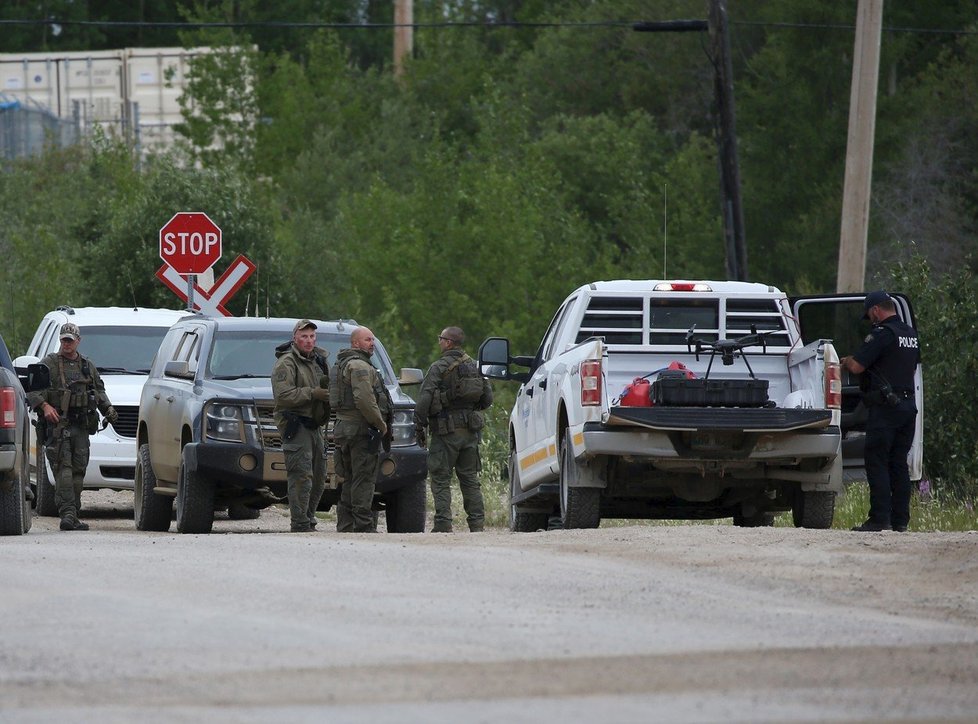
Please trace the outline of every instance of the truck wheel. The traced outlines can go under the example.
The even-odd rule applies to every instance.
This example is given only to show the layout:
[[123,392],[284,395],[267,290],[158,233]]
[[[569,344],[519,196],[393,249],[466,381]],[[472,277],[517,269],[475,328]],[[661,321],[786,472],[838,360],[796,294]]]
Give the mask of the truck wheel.
[[30,503],[27,498],[26,489],[29,483],[26,458],[23,454],[18,471],[11,473],[10,488],[5,491],[0,483],[0,535],[21,535],[29,531],[32,522]]
[[251,520],[260,518],[261,510],[250,508],[242,503],[232,503],[227,506],[228,518],[232,520]]
[[583,528],[598,528],[600,523],[600,488],[572,487],[569,483],[577,465],[572,456],[569,430],[565,430],[560,452],[560,492],[561,514],[564,529]]
[[401,488],[386,495],[386,517],[388,533],[424,533],[426,514],[426,492],[425,479]]
[[37,443],[35,460],[36,468],[36,510],[38,515],[49,517],[58,517],[58,510],[55,501],[55,491],[54,486],[49,477],[44,445]]
[[792,508],[793,520],[795,527],[799,527],[819,529],[826,529],[831,528],[834,512],[836,493],[829,491],[799,491],[795,496]]
[[[538,512],[521,512],[511,501],[509,521],[511,532],[534,532],[540,530],[547,530],[549,514]],[[515,449],[510,454],[508,466],[508,475],[510,483],[510,501],[521,491],[518,468]]]
[[173,506],[171,496],[156,494],[155,489],[157,480],[151,464],[149,445],[145,443],[138,448],[134,478],[134,520],[137,530],[164,532],[169,530]]
[[774,525],[774,514],[769,512],[762,511],[758,511],[750,515],[746,515],[741,512],[733,514],[733,522],[734,526],[743,527],[769,527]]
[[176,527],[178,532],[192,534],[210,533],[213,527],[214,513],[215,491],[213,483],[201,476],[187,465],[186,455],[183,455],[179,475],[176,499]]

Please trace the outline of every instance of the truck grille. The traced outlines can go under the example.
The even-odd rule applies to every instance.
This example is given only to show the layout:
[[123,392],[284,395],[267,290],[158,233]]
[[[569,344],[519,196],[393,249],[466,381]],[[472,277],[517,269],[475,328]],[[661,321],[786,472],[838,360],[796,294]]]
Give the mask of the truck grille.
[[263,448],[266,450],[281,450],[282,446],[282,439],[273,417],[273,405],[266,405],[258,404],[258,421],[259,433]]
[[[274,406],[270,404],[258,404],[258,420],[259,432],[264,450],[282,450],[282,439],[274,420],[273,412]],[[335,414],[331,414],[326,428],[325,441],[325,457],[331,460],[335,447],[333,432],[336,419]]]
[[137,434],[138,420],[138,406],[115,406],[118,416],[117,421],[111,425],[115,432],[123,437],[136,438]]

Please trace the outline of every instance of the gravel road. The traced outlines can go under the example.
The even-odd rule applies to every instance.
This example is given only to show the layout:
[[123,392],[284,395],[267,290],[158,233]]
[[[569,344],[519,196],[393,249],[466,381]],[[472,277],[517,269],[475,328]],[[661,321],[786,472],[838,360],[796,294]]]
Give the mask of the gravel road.
[[0,539],[0,722],[321,722],[978,721],[978,533],[880,533],[735,528],[728,525],[642,526],[516,534],[497,529],[483,534],[352,536],[329,532],[289,535],[287,511],[275,506],[253,521],[216,520],[214,535],[202,536],[135,532],[132,523],[131,493],[85,493],[87,533],[61,533],[54,518],[37,518],[27,536]]

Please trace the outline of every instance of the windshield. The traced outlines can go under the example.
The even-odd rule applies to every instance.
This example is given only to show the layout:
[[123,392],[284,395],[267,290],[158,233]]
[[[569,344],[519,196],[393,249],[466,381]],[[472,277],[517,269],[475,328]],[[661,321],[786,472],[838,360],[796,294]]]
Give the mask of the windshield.
[[[220,331],[215,334],[208,365],[207,377],[219,379],[235,379],[245,377],[257,377],[270,378],[275,359],[275,348],[291,339],[290,334],[279,331],[242,330],[238,331]],[[332,366],[341,350],[349,347],[349,335],[328,334],[318,333],[316,345],[328,351],[328,364]],[[380,373],[386,384],[394,384],[393,370],[384,362],[386,354],[378,341],[371,361]]]
[[79,351],[91,360],[103,374],[147,374],[162,340],[169,329],[168,326],[151,327],[141,326],[110,326],[106,327],[86,326],[81,329],[82,339]]

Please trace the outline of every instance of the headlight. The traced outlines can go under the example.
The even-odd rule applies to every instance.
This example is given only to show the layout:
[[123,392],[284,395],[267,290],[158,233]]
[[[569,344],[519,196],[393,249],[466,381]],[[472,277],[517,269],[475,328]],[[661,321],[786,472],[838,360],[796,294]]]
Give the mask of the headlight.
[[207,438],[230,442],[245,442],[245,437],[244,423],[255,420],[252,408],[225,404],[216,404],[208,407],[205,414],[205,434]]
[[402,410],[394,412],[392,430],[392,445],[397,446],[407,446],[415,443],[415,437],[413,411],[406,411]]

